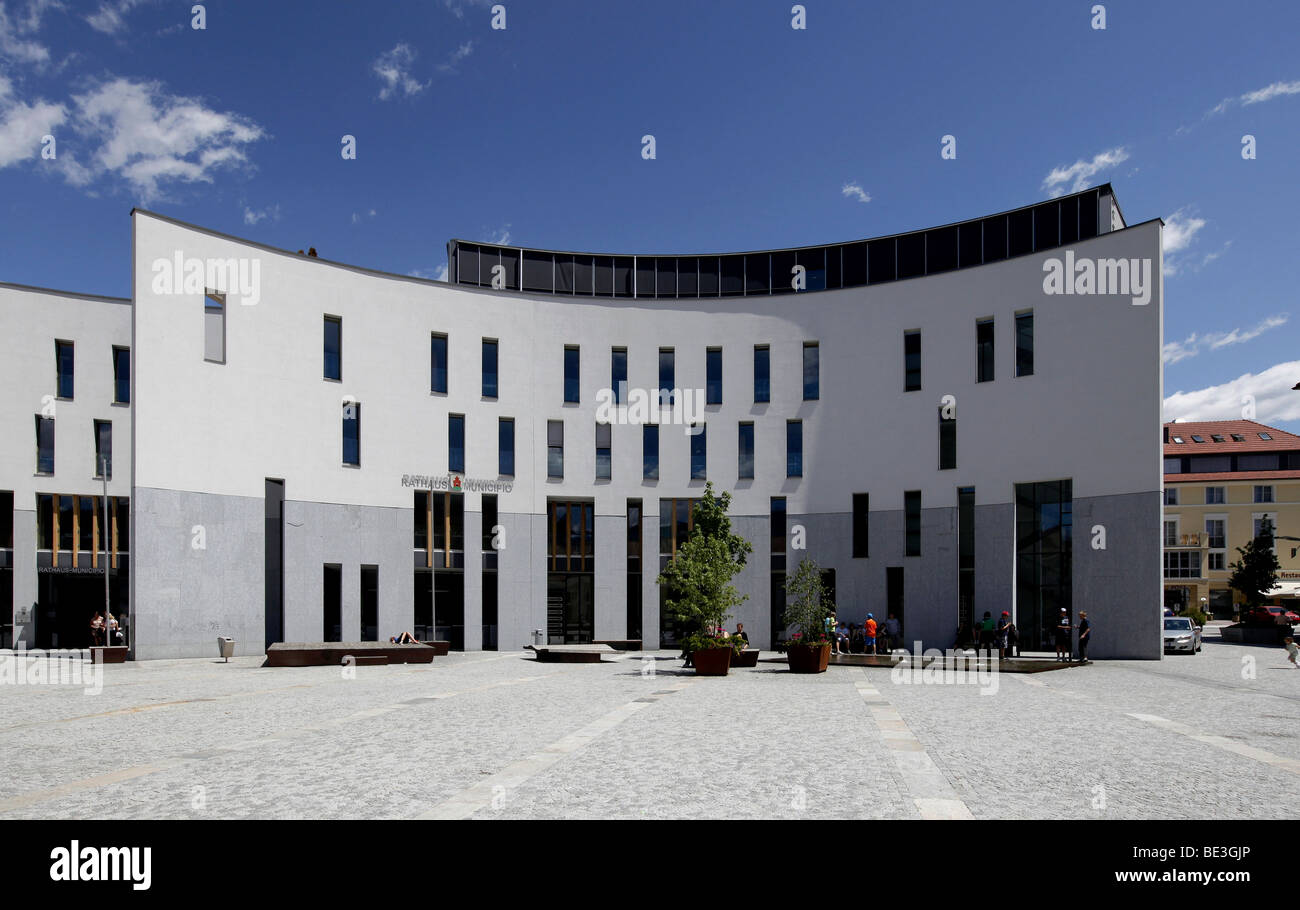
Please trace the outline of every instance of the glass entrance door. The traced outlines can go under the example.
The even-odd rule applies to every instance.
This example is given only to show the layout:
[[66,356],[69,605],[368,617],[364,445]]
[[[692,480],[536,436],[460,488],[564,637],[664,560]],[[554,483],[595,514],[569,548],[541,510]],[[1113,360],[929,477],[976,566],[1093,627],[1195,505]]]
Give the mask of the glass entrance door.
[[548,573],[548,644],[563,644],[590,643],[594,637],[594,575],[589,573]]

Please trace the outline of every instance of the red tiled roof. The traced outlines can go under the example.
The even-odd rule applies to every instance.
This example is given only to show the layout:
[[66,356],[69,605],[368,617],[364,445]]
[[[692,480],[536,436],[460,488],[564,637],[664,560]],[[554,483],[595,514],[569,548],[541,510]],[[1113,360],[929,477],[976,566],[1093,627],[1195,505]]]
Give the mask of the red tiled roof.
[[1263,480],[1283,480],[1300,479],[1300,470],[1281,470],[1273,471],[1219,472],[1210,473],[1164,474],[1164,480],[1165,484],[1176,483],[1204,483],[1213,484],[1234,481]]
[[[1164,456],[1208,454],[1222,454],[1300,450],[1300,437],[1250,420],[1223,420],[1213,421],[1165,423],[1164,427],[1168,430],[1169,441],[1164,444]],[[1225,441],[1221,443],[1212,440],[1212,435],[1222,435]],[[1192,440],[1193,435],[1200,435],[1206,442],[1198,443]],[[1243,441],[1236,441],[1231,438],[1234,433],[1245,437]],[[1264,440],[1258,435],[1262,432],[1272,436],[1271,440]],[[1185,440],[1182,444],[1173,442],[1175,435]]]

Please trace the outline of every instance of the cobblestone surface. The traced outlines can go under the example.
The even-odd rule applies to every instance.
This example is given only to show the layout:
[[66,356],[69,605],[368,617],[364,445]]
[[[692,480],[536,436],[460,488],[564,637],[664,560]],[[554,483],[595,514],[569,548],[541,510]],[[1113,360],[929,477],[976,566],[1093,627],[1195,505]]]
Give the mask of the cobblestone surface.
[[890,669],[833,668],[817,676],[789,675],[783,663],[764,662],[722,678],[696,678],[666,651],[598,665],[538,665],[526,652],[452,654],[426,666],[361,667],[350,680],[337,668],[262,668],[260,658],[148,662],[106,667],[103,693],[86,696],[80,686],[0,685],[0,818],[410,818],[457,798],[477,818],[915,818],[936,781],[977,818],[1279,818],[1291,815],[1289,795],[1300,782],[1300,678],[1279,649],[1221,643],[1212,629],[1201,654],[1148,662],[1112,662],[1052,673],[998,676],[993,685],[900,683]]

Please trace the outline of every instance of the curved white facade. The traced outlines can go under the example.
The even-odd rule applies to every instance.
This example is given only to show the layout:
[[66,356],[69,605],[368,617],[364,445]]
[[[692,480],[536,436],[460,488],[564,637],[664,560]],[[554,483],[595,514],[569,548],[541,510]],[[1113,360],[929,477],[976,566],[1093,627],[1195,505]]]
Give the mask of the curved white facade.
[[[1154,282],[1149,303],[1136,306],[1129,297],[1045,294],[1044,262],[1067,248],[890,284],[795,295],[710,299],[602,299],[474,289],[384,274],[266,248],[139,211],[134,213],[134,439],[132,599],[138,657],[208,654],[215,634],[233,635],[245,654],[264,648],[263,499],[267,477],[284,480],[284,641],[320,640],[323,563],[341,566],[343,640],[358,639],[358,567],[378,565],[380,638],[413,627],[413,491],[401,478],[448,472],[448,414],[465,415],[465,477],[498,480],[498,418],[515,420],[515,473],[496,501],[505,542],[497,557],[499,647],[516,648],[547,623],[547,505],[550,500],[595,502],[594,638],[628,638],[626,545],[628,500],[642,500],[646,517],[641,623],[648,648],[656,643],[661,620],[655,584],[659,499],[698,497],[705,481],[690,479],[690,439],[679,425],[660,428],[658,481],[643,480],[641,427],[613,426],[611,479],[596,480],[595,430],[600,392],[611,385],[611,348],[626,348],[629,387],[657,390],[660,348],[674,349],[677,388],[704,389],[707,348],[722,349],[723,403],[705,407],[708,479],[733,495],[732,513],[756,550],[737,583],[751,597],[737,612],[757,645],[769,647],[771,623],[769,516],[773,497],[785,497],[789,523],[821,566],[835,569],[840,618],[883,617],[887,568],[903,569],[906,638],[947,648],[957,627],[958,487],[975,487],[974,613],[1015,609],[1015,484],[1069,479],[1074,493],[1073,600],[1096,624],[1092,654],[1158,657],[1161,340],[1161,224],[1155,220],[1068,246],[1076,258],[1146,259]],[[204,361],[203,293],[159,293],[157,262],[175,262],[181,259],[255,261],[260,284],[255,306],[227,297],[225,364]],[[464,492],[464,647],[481,647],[481,494]],[[362,405],[360,466],[341,464],[341,410],[346,395]],[[949,394],[957,407],[956,469],[939,470],[937,408]],[[322,378],[323,317],[342,319],[342,380]],[[1015,315],[1033,311],[1035,372],[1015,376]],[[852,557],[852,494],[870,494],[869,556]],[[904,555],[904,491],[922,493],[921,553]],[[976,382],[976,321],[993,318],[993,380]],[[922,334],[922,388],[904,392],[904,332]],[[430,392],[430,334],[448,338],[448,392]],[[482,339],[499,342],[499,392],[494,400],[481,395]],[[547,421],[564,421],[564,478],[547,477]],[[771,402],[754,403],[754,345],[770,345]],[[803,346],[812,341],[820,348],[820,397],[803,400]],[[803,477],[786,477],[786,424],[803,421]],[[754,422],[755,477],[738,479],[738,423]],[[564,347],[580,349],[580,401],[564,402]],[[790,569],[803,553],[787,548]]]

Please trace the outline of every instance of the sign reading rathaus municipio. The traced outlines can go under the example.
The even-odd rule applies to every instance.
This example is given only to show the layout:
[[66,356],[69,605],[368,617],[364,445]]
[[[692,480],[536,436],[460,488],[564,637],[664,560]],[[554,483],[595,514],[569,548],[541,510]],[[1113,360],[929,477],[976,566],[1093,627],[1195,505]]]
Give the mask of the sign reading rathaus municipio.
[[457,474],[448,473],[435,475],[407,474],[402,475],[401,486],[432,491],[498,493],[510,493],[514,483],[510,481],[479,479],[461,476]]

